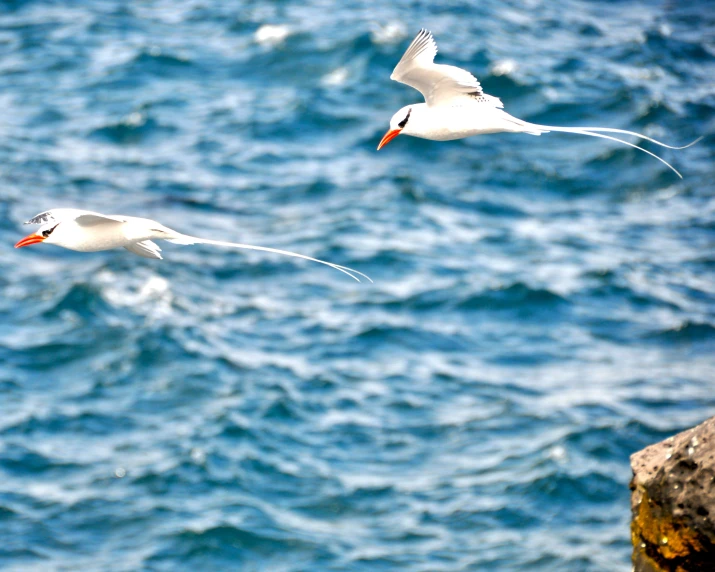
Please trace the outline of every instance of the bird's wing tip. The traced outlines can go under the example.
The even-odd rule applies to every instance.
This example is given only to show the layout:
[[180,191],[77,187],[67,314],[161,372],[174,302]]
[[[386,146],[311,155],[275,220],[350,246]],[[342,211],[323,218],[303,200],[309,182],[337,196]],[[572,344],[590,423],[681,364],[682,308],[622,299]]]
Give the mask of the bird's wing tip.
[[22,223],[26,225],[35,224],[42,224],[48,222],[54,218],[49,210],[36,215],[30,219]]

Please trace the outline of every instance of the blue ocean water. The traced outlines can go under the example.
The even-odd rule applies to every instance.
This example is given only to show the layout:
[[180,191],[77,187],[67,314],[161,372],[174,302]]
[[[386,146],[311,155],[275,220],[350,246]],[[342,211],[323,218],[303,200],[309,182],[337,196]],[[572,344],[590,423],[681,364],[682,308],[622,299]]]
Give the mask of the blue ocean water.
[[[715,210],[712,136],[679,153],[650,146],[684,173],[682,181],[656,160],[623,145],[569,135],[493,135],[442,144],[401,136],[378,153],[375,148],[396,109],[421,99],[419,93],[388,78],[418,28],[431,28],[440,47],[439,61],[468,68],[517,117],[554,125],[600,125],[636,130],[679,145],[715,129],[715,14],[708,2],[543,0],[462,2],[286,0],[280,2],[187,0],[49,2],[16,0],[0,4],[0,568],[5,570],[506,571],[630,571],[629,454],[715,413]],[[257,253],[165,244],[163,261],[142,259],[123,250],[84,255],[45,245],[13,250],[31,215],[60,205],[150,217],[188,234],[294,250],[356,268],[376,280],[366,285],[319,265]]]

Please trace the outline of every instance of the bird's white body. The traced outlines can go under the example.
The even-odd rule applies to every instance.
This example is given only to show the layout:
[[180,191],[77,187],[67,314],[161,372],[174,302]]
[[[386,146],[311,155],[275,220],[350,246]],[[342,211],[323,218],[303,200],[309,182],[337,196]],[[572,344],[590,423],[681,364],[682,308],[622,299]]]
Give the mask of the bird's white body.
[[460,139],[472,136],[505,132],[540,134],[545,131],[534,128],[529,129],[529,124],[510,115],[499,108],[487,106],[473,98],[466,97],[458,99],[449,105],[442,105],[432,108],[424,104],[414,104],[399,111],[396,115],[404,117],[408,108],[412,110],[410,119],[401,132],[415,137],[439,141],[446,141]]
[[349,268],[293,252],[258,246],[199,238],[177,232],[151,219],[117,215],[104,215],[99,213],[77,209],[54,209],[38,214],[25,224],[40,224],[38,231],[19,241],[15,246],[18,248],[41,242],[52,244],[71,250],[82,252],[92,252],[124,248],[137,255],[147,258],[161,259],[161,249],[153,240],[166,240],[173,243],[186,245],[195,244],[207,244],[225,247],[269,252],[312,261],[329,266],[346,274],[358,281],[357,274],[371,280],[362,273]]
[[438,141],[446,141],[478,135],[506,132],[539,135],[552,131],[584,135],[616,141],[644,152],[659,160],[682,178],[681,174],[667,162],[653,153],[634,144],[603,133],[616,133],[639,137],[661,146],[673,149],[683,149],[696,143],[699,139],[683,147],[673,147],[638,133],[618,129],[599,127],[562,127],[534,124],[517,118],[505,112],[501,100],[484,92],[478,80],[470,72],[454,66],[435,64],[433,60],[437,53],[437,46],[430,32],[422,29],[410,45],[390,76],[394,80],[417,89],[425,97],[425,102],[406,106],[393,115],[390,122],[390,128],[379,144],[378,150],[400,134]]
[[58,245],[71,250],[82,252],[94,252],[126,247],[142,242],[154,239],[171,238],[171,231],[152,220],[133,217],[123,217],[123,222],[117,222],[110,220],[106,222],[89,226],[81,224],[72,219],[63,221],[45,242]]

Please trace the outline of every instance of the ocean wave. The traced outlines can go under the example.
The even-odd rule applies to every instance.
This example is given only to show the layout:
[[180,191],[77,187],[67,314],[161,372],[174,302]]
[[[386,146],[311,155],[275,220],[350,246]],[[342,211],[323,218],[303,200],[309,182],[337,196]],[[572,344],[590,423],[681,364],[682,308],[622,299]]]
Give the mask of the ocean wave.
[[711,324],[686,320],[682,323],[674,327],[651,333],[647,337],[652,340],[661,342],[665,344],[687,344],[695,342],[706,342],[715,340],[715,326]]
[[523,283],[519,282],[502,287],[490,289],[464,297],[457,304],[458,308],[466,310],[516,310],[522,313],[526,312],[531,308],[539,312],[547,312],[552,311],[558,307],[568,303],[567,299],[547,289],[541,288],[533,288]]
[[[714,18],[699,3],[658,5],[532,3],[528,11],[510,1],[405,11],[393,4],[168,2],[125,4],[88,0],[78,5],[16,2],[0,7],[0,162],[0,487],[0,521],[9,540],[0,552],[0,566],[19,570],[60,569],[437,570],[629,571],[629,454],[713,414],[713,264],[712,137],[685,151],[656,149],[684,174],[683,181],[646,154],[613,143],[565,134],[494,134],[444,143],[401,136],[379,153],[375,149],[394,112],[422,96],[388,77],[412,36],[426,25],[441,46],[436,62],[466,68],[517,117],[557,125],[595,125],[631,129],[677,145],[706,133],[713,109],[711,49],[705,40]],[[353,267],[373,277],[375,284],[354,284],[338,272],[303,261],[210,247],[162,244],[165,260],[141,259],[123,250],[76,254],[50,245],[12,248],[29,231],[21,223],[44,209],[63,206],[148,217],[196,236],[285,248]]]

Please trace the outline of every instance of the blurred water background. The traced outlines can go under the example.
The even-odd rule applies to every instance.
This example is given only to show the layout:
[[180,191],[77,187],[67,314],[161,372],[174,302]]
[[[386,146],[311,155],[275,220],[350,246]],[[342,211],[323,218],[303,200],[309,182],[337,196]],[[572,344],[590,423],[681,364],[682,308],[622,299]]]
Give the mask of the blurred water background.
[[[554,125],[599,125],[637,130],[678,145],[715,129],[715,15],[709,2],[543,0],[462,2],[286,0],[280,2],[188,0],[46,2],[16,0],[0,4],[0,568],[8,570],[502,571],[630,571],[629,454],[715,413],[715,217],[712,137],[680,153],[653,147],[685,174],[682,181],[660,163],[628,147],[574,135],[492,135],[441,144],[402,136],[378,153],[375,148],[396,109],[421,100],[418,92],[389,80],[390,72],[419,27],[431,28],[440,47],[438,61],[468,68],[517,117]],[[20,224],[43,209],[64,206],[149,217],[194,235],[289,249],[358,268],[376,281],[361,285],[326,267],[258,253],[164,244],[164,261],[141,259],[124,250],[84,255],[45,245],[15,251],[12,245],[29,231]]]

